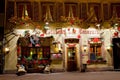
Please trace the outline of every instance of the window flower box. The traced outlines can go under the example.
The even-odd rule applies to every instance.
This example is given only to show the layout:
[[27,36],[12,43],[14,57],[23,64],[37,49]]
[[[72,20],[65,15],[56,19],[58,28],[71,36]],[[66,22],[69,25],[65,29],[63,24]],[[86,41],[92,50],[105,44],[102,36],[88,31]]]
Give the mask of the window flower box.
[[106,64],[106,60],[89,60],[88,59],[87,64]]

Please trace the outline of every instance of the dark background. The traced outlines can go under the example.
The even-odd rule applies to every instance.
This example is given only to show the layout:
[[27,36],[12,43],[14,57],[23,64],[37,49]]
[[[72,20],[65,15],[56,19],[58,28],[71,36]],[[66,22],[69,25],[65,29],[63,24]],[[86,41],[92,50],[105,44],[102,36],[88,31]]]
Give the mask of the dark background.
[[4,13],[5,11],[5,0],[0,0],[0,13]]

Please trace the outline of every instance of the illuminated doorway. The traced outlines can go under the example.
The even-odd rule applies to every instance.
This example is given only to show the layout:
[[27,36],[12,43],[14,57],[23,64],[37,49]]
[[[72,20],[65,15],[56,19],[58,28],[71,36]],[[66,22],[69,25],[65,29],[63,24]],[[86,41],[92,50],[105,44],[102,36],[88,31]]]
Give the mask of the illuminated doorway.
[[66,40],[65,38],[65,43],[64,47],[65,49],[65,53],[64,58],[65,64],[64,68],[65,66],[65,70],[70,71],[75,71],[80,69],[80,48],[79,39],[75,38],[67,38]]
[[76,71],[77,69],[77,58],[76,51],[76,47],[68,47],[67,50],[67,71]]

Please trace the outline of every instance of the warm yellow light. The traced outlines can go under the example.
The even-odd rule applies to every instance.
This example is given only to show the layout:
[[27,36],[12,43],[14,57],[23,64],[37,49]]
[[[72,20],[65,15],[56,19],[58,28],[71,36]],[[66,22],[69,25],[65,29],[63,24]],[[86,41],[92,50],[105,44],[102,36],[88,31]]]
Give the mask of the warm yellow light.
[[87,46],[85,46],[83,48],[85,52],[87,50]]
[[4,52],[7,53],[9,53],[10,49],[6,47],[5,49],[4,47]]
[[88,49],[86,48],[88,47],[84,47],[84,50]]
[[5,48],[6,53],[8,50],[9,52],[9,48]]
[[110,50],[110,46],[108,46],[107,49],[108,52]]
[[61,44],[59,42],[58,47],[58,49],[61,50]]
[[33,52],[31,50],[30,54],[32,57]]

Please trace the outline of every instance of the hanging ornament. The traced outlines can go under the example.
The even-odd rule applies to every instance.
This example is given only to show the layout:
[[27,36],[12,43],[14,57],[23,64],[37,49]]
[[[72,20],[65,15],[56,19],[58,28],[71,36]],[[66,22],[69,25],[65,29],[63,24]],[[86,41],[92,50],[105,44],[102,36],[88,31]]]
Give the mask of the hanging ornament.
[[118,37],[118,32],[114,32],[114,37]]
[[44,34],[40,34],[40,37],[44,37]]
[[73,33],[76,33],[76,29],[73,28]]
[[70,31],[70,28],[68,28],[68,31]]
[[93,42],[97,42],[100,41],[99,38],[95,38],[94,37]]
[[74,23],[74,22],[73,18],[70,18],[70,22],[72,26]]
[[77,38],[80,38],[82,36],[78,35]]

